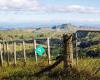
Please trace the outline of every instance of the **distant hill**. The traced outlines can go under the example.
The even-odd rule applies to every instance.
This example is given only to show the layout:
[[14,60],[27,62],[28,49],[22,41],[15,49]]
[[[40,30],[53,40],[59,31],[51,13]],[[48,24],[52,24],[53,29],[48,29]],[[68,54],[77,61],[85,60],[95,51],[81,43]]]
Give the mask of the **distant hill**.
[[[0,27],[1,31],[0,29],[0,39],[9,39],[7,40],[12,39],[27,39],[31,38],[31,40],[33,36],[36,37],[46,37],[47,36],[53,38],[61,38],[63,34],[63,33],[74,32],[79,28],[83,28],[82,27],[84,28],[84,26],[82,26],[78,27],[74,25],[67,23],[69,24],[54,25],[56,26],[48,27],[49,26],[45,27],[41,27],[35,28],[31,27],[21,28],[12,28],[4,27]],[[87,36],[88,33],[84,32],[86,33],[81,32],[83,33],[79,33],[79,37],[83,37],[83,38]],[[96,35],[95,33],[95,36],[98,36],[98,34]],[[89,36],[93,34],[91,32],[91,34]]]
[[0,27],[0,30],[14,30],[16,28],[10,27]]
[[77,27],[75,25],[69,24],[64,24],[60,25],[54,26],[51,28],[53,29],[61,31],[60,30],[63,32],[72,32],[76,31]]
[[67,32],[76,30],[78,28],[74,25],[70,24],[64,24],[60,25],[56,25],[52,27],[44,27],[36,28],[35,32],[40,32],[38,33],[43,32],[54,31],[58,31]]

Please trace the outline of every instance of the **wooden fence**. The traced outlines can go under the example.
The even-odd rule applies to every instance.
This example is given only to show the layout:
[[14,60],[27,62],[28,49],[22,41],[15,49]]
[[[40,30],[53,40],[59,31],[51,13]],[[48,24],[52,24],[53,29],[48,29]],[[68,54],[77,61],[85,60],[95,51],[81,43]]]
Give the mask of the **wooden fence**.
[[[37,45],[38,45],[37,42],[38,39],[33,39],[29,40],[17,40],[9,41],[1,40],[0,43],[0,63],[3,68],[4,62],[4,54],[6,54],[7,60],[7,64],[9,67],[9,61],[10,63],[9,59],[10,57],[9,56],[10,52],[7,50],[11,47],[8,46],[11,45],[13,46],[13,52],[14,62],[15,67],[16,65],[16,58],[17,60],[16,55],[16,47],[17,43],[21,43],[22,45],[22,50],[23,54],[24,64],[26,65],[27,60],[26,56],[27,52],[26,54],[26,48],[25,50],[26,43],[32,43],[34,47],[32,48],[35,49],[36,49]],[[46,42],[48,50],[48,64],[51,64],[51,60],[50,49],[50,42],[49,38],[45,38],[44,40],[46,40]],[[38,64],[38,59],[36,51],[35,53],[34,51],[35,55],[36,64]],[[39,39],[39,40],[43,40],[44,39]]]

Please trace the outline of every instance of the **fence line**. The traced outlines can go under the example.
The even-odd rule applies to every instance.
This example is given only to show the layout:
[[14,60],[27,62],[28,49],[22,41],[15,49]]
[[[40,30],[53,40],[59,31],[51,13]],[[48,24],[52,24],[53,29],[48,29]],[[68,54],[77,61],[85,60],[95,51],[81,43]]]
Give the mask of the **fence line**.
[[[37,40],[39,39],[34,39],[32,40],[28,40],[30,41],[25,40],[21,41],[23,40],[16,40],[8,41],[4,40],[0,41],[0,56],[1,62],[1,66],[3,66],[5,56],[3,59],[3,56],[6,55],[7,66],[8,65],[9,67],[10,61],[10,52],[9,54],[10,45],[8,44],[13,44],[12,46],[13,52],[12,50],[13,54],[13,59],[14,59],[13,63],[15,67],[17,63],[17,50],[16,49],[17,45],[16,47],[17,43],[21,43],[22,45],[22,50],[23,54],[24,64],[25,65],[27,61],[26,55],[26,51],[25,44],[26,42],[30,42],[34,43],[34,49],[36,49],[37,45]],[[48,59],[48,64],[51,64],[51,58],[50,45],[50,38],[42,38],[46,40],[47,47]],[[36,64],[38,64],[38,60],[36,50],[35,52],[35,56]],[[40,38],[39,40],[41,40]]]

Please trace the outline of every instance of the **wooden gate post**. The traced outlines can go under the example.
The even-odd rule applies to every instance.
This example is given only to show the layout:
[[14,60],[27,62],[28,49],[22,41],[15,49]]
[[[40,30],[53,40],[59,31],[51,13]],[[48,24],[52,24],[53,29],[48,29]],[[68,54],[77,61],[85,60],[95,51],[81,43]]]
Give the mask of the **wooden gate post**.
[[3,57],[2,52],[3,54],[2,49],[1,42],[0,44],[0,57],[1,61],[0,59],[1,63],[0,61],[1,67],[3,67]]
[[68,33],[70,34],[65,34],[63,35],[64,45],[64,59],[63,57],[64,61],[64,68],[65,70],[66,68],[67,72],[71,72],[70,71],[73,65],[73,49],[72,38],[72,34]]

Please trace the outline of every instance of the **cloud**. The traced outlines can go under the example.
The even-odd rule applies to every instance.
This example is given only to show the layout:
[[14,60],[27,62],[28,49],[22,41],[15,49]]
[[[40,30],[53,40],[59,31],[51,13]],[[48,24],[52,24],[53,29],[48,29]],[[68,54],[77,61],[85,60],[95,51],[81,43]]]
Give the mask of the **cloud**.
[[73,12],[80,13],[100,13],[100,9],[93,7],[87,7],[79,5],[61,5],[57,6],[56,2],[54,6],[47,6],[44,4],[43,6],[41,3],[42,0],[0,0],[0,11],[36,11],[51,12],[62,12],[69,13]]
[[79,5],[68,5],[66,6],[57,6],[49,7],[49,10],[47,11],[58,12],[63,12],[67,13],[71,12],[82,13],[100,13],[100,9],[93,7],[86,7]]
[[22,10],[20,11],[25,10],[36,10],[36,11],[40,9],[40,5],[38,1],[39,0],[0,0],[0,10],[9,10],[7,11],[12,10],[17,11],[17,10],[19,11]]

